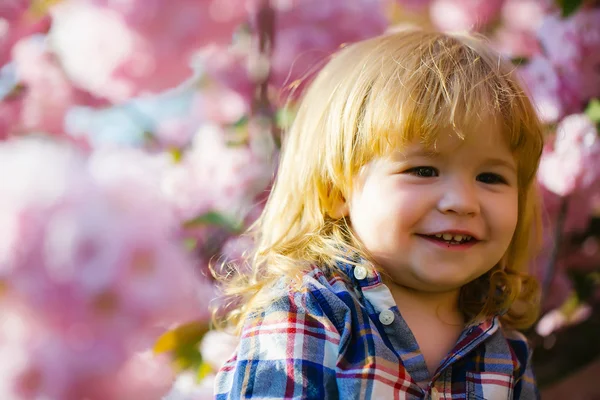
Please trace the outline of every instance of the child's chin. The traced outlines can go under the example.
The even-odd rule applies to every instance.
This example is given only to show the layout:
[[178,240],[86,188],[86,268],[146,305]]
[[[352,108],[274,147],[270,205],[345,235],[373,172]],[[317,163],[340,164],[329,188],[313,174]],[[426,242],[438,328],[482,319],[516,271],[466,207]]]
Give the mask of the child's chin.
[[465,277],[457,276],[457,274],[435,273],[423,273],[423,272],[418,275],[418,279],[422,285],[420,285],[422,291],[437,292],[445,292],[459,289],[463,286],[471,281],[469,278]]

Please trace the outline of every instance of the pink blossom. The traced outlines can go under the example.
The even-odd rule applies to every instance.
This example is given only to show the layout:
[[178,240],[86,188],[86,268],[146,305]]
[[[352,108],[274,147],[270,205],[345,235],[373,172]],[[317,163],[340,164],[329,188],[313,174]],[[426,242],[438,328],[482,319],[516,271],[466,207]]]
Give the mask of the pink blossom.
[[497,17],[502,7],[504,0],[433,0],[430,9],[430,16],[433,23],[437,28],[443,31],[454,31],[479,30],[492,21]]
[[537,39],[533,33],[525,30],[512,29],[505,26],[500,26],[492,35],[492,43],[497,51],[506,57],[511,58],[531,58],[540,54],[541,54],[541,49],[537,40]]
[[509,29],[529,32],[534,33],[538,30],[542,23],[545,16],[555,8],[554,4],[552,0],[505,0],[501,11],[503,26]]
[[584,114],[575,114],[567,117],[559,124],[554,142],[548,143],[542,156],[538,173],[538,179],[544,190],[545,208],[551,217],[556,220],[563,201],[567,201],[566,215],[563,229],[567,232],[581,232],[587,229],[590,217],[600,202],[600,168],[598,164],[600,157],[600,140],[593,122]]
[[[205,123],[213,123],[221,125],[231,125],[237,123],[250,114],[251,102],[251,94],[249,88],[241,88],[234,83],[225,85],[213,82],[207,84],[198,91],[194,97],[191,107],[190,113]],[[233,90],[229,87],[233,87],[240,90]]]
[[26,0],[8,0],[3,3],[0,9],[0,17],[11,21],[15,20],[21,17],[27,10],[29,6],[30,1]]
[[271,82],[278,87],[295,88],[300,84],[302,79],[318,70],[322,66],[325,59],[343,44],[357,41],[383,33],[388,25],[385,7],[387,3],[380,0],[339,0],[324,2],[320,2],[316,0],[279,0],[274,2],[274,7],[277,13],[276,18],[275,46],[271,62]]
[[18,131],[20,123],[19,124],[23,102],[22,98],[24,93],[18,88],[15,93],[10,94],[6,97],[0,100],[0,141],[6,139],[17,131]]
[[42,131],[55,134],[64,134],[64,119],[69,109],[75,105],[101,106],[107,103],[95,98],[87,93],[72,86],[53,56],[48,51],[42,38],[28,38],[20,41],[13,49],[13,57],[17,78],[24,87],[21,98],[22,104],[20,108],[20,123],[16,125],[16,129],[21,132]]
[[214,397],[214,381],[215,375],[209,375],[207,376],[199,382],[196,374],[192,372],[183,372],[178,375],[171,389],[163,399],[164,400],[212,400]]
[[[239,33],[235,46],[228,48],[213,48],[202,55],[208,74],[235,90],[248,100],[252,100],[257,82],[261,82],[269,75],[269,82],[279,89],[284,89],[281,98],[274,101],[286,102],[287,96],[299,93],[305,79],[320,69],[327,57],[345,43],[353,42],[383,33],[388,25],[388,21],[385,15],[387,0],[337,0],[324,3],[316,0],[276,0],[271,3],[275,13],[275,27],[273,52],[270,59],[257,51],[255,40],[247,33]],[[258,29],[255,21],[252,27],[255,33]]]
[[168,389],[172,381],[172,370],[166,360],[157,357],[148,352],[140,352],[131,355],[126,363],[114,371],[121,361],[115,358],[115,342],[108,346],[108,342],[90,342],[93,332],[74,326],[72,332],[62,333],[55,331],[46,322],[43,315],[14,300],[5,298],[0,305],[2,330],[0,337],[0,356],[11,361],[0,365],[0,396],[7,399],[20,398],[58,398],[68,400],[77,400],[82,398],[117,399],[134,398],[140,396],[145,399],[159,399]]
[[215,372],[219,370],[224,363],[231,358],[239,342],[239,338],[229,333],[217,331],[208,331],[202,341],[200,347],[203,361],[209,364]]
[[548,15],[544,20],[538,32],[538,36],[547,55],[561,76],[574,87],[580,104],[593,97],[600,95],[600,73],[598,69],[600,62],[600,54],[598,50],[600,46],[600,9],[590,9],[584,8],[569,18],[563,19],[557,14]]
[[[38,347],[26,345],[24,350],[30,359],[47,363],[36,367],[36,374],[55,382],[54,373],[65,377],[64,390],[75,395],[63,395],[44,390],[51,398],[79,398],[92,396],[109,382],[118,383],[118,373],[128,374],[126,363],[132,362],[132,355],[150,348],[163,330],[175,323],[208,318],[207,302],[214,297],[213,287],[199,278],[178,234],[179,223],[162,191],[161,178],[169,160],[160,156],[151,156],[136,150],[103,149],[88,156],[71,146],[49,140],[13,139],[0,144],[0,183],[3,195],[0,200],[0,272],[10,297],[38,313],[51,344]],[[128,385],[145,385],[130,379],[121,390],[128,394]],[[34,332],[32,340],[43,340]],[[122,397],[100,396],[109,399]]]
[[9,0],[4,2],[0,7],[0,67],[9,62],[13,46],[22,38],[38,33],[46,33],[50,27],[50,19],[48,16],[36,17],[29,12],[30,1],[22,0]]
[[[164,184],[166,192],[173,202],[176,209],[183,220],[187,220],[210,211],[217,211],[242,218],[253,207],[254,199],[270,182],[270,178],[273,172],[272,162],[268,159],[264,159],[244,145],[234,143],[248,139],[247,128],[238,131],[234,128],[226,130],[219,126],[206,124],[199,129],[194,139],[192,147],[185,154],[181,163],[175,165],[169,170]],[[232,144],[227,144],[228,136]]]
[[560,309],[555,309],[550,311],[543,316],[535,327],[537,333],[542,336],[547,336],[556,331],[563,328],[580,323],[588,319],[592,314],[592,310],[591,305],[584,303],[578,305],[575,309],[568,313]]
[[568,112],[574,109],[575,95],[572,90],[559,75],[548,59],[541,56],[534,56],[527,64],[519,69],[519,74],[543,122],[555,122]]
[[173,369],[170,364],[170,360],[165,356],[158,356],[149,351],[134,354],[121,369],[114,374],[101,376],[95,376],[85,382],[85,386],[80,387],[77,393],[77,399],[84,397],[98,399],[135,399],[160,400],[169,390],[175,378]]
[[539,169],[539,179],[542,185],[558,195],[567,196],[576,190],[581,190],[592,186],[600,180],[600,169],[598,163],[600,159],[600,140],[594,123],[584,114],[575,114],[567,117],[559,124],[555,141],[551,148],[547,148],[542,157]]
[[420,11],[427,8],[432,0],[396,0],[396,3],[400,5],[401,7],[406,9],[410,11]]
[[563,225],[563,231],[569,234],[585,232],[588,228],[590,221],[590,217],[599,210],[600,202],[600,195],[598,187],[590,186],[592,187],[583,188],[572,193],[566,198],[560,196],[543,187],[541,189],[544,204],[544,208],[548,217],[555,221],[557,220],[560,212],[562,203],[567,201],[566,213]]
[[183,148],[189,145],[197,127],[197,123],[191,118],[186,116],[179,118],[172,118],[159,122],[155,129],[153,131],[153,135],[159,147],[168,149],[171,148]]
[[224,258],[227,262],[233,262],[237,264],[241,262],[249,252],[253,249],[254,241],[249,237],[244,235],[242,236],[236,236],[229,239],[224,245],[221,251]]
[[0,304],[0,355],[5,362],[0,363],[0,397],[8,399],[37,398],[40,394],[44,394],[50,398],[64,398],[68,379],[64,369],[53,368],[60,362],[65,360],[59,360],[61,350],[57,351],[62,344],[52,334],[45,325],[43,319],[32,309],[10,297],[4,296]]
[[[223,87],[228,88],[236,93],[248,105],[252,102],[256,88],[256,81],[259,77],[250,75],[250,66],[248,61],[249,43],[241,48],[235,47],[211,46],[201,52],[199,56],[205,70],[206,75],[220,83],[223,91]],[[211,107],[210,97],[206,96],[201,96],[198,105]],[[203,92],[207,91],[213,95],[216,91],[204,88]],[[213,108],[216,112],[217,107]],[[269,66],[267,65],[267,74]],[[220,122],[218,118],[216,122]]]
[[78,85],[101,97],[105,97],[117,102],[148,92],[158,92],[175,86],[193,74],[189,66],[193,54],[203,46],[212,43],[224,44],[228,42],[237,26],[246,19],[246,8],[230,0],[149,0],[130,0],[118,2],[100,0],[68,1],[61,2],[51,11],[55,20],[50,34],[53,45],[69,77]]

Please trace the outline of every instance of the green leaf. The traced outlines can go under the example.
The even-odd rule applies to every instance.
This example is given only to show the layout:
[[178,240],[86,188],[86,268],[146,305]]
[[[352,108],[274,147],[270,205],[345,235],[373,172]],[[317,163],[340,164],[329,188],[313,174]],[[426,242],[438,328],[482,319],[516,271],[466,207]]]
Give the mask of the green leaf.
[[586,106],[585,114],[596,124],[600,123],[600,100],[598,99],[592,99],[588,104],[587,108]]
[[243,128],[244,130],[247,126],[249,121],[249,119],[247,115],[245,115],[243,116],[233,124],[233,127],[239,129]]
[[198,243],[197,239],[193,238],[185,238],[183,242],[184,248],[188,251],[192,252],[193,251],[197,248]]
[[174,147],[174,148],[169,149],[169,153],[175,163],[179,163],[182,161],[183,157],[183,153],[181,149],[177,148]]
[[181,325],[162,334],[155,343],[153,350],[155,354],[165,353],[169,353],[172,358],[175,369],[182,370],[197,369],[203,364],[199,346],[200,342],[208,330],[208,324],[198,321]]
[[178,348],[183,347],[188,344],[196,345],[208,330],[208,324],[198,321],[194,322],[186,323],[164,333],[156,341],[153,349],[155,353],[174,352]]
[[202,356],[199,349],[199,342],[197,343],[185,343],[178,347],[172,352],[173,362],[176,368],[181,371],[186,370],[191,370],[195,369],[199,367],[203,364]]
[[584,0],[556,0],[557,5],[560,7],[562,16],[563,18],[567,18],[568,17],[577,11],[578,8],[582,5],[583,1]]
[[511,59],[511,61],[514,65],[521,66],[525,65],[529,62],[528,58],[524,57],[515,57]]
[[216,212],[213,211],[203,214],[184,223],[184,228],[193,228],[202,226],[211,225],[220,226],[225,228],[232,232],[236,233],[242,231],[242,223],[238,220],[226,215]]
[[197,379],[198,381],[202,381],[207,375],[213,372],[213,371],[212,367],[208,364],[203,362],[202,361],[198,367],[197,375]]
[[293,121],[297,111],[289,107],[278,109],[275,115],[275,122],[278,127],[282,129],[288,129]]

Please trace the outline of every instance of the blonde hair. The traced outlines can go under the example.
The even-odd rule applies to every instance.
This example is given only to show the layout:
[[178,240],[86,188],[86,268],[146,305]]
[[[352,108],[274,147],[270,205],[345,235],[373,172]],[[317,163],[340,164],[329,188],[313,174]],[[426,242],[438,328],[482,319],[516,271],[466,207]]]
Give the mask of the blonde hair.
[[334,207],[350,193],[353,179],[361,167],[371,160],[417,138],[426,145],[432,145],[441,130],[450,126],[461,138],[474,132],[466,127],[491,117],[500,125],[518,165],[518,222],[514,236],[501,262],[489,272],[461,288],[460,307],[470,320],[500,314],[503,325],[519,329],[530,325],[537,316],[538,291],[536,281],[526,273],[533,246],[537,245],[539,233],[539,214],[534,180],[543,144],[541,125],[531,104],[513,75],[513,66],[499,57],[479,38],[412,30],[377,37],[344,47],[334,55],[309,86],[300,104],[295,120],[285,138],[278,174],[262,215],[249,231],[256,243],[255,251],[248,257],[249,269],[248,273],[237,273],[229,266],[221,277],[226,301],[215,312],[215,321],[220,328],[229,323],[238,328],[248,314],[269,302],[275,284],[285,278],[290,285],[298,285],[303,274],[314,264],[327,272],[335,270],[337,261],[351,262],[346,255],[348,250],[366,259],[370,257],[349,229],[347,218],[335,218]]

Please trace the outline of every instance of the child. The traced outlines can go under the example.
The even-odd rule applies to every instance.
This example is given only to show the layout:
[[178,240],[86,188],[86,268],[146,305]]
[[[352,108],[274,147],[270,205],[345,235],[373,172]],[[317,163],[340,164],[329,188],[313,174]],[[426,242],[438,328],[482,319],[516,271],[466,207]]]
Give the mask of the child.
[[539,119],[513,75],[513,67],[475,38],[414,30],[390,34],[347,46],[334,55],[307,90],[286,140],[277,179],[263,214],[255,227],[257,245],[249,273],[228,281],[225,292],[238,300],[220,319],[237,326],[241,341],[233,357],[223,366],[216,379],[216,398],[373,399],[532,399],[538,396],[531,370],[529,349],[524,337],[513,330],[529,326],[536,319],[537,283],[525,273],[536,233],[538,211],[534,179],[543,143]]

